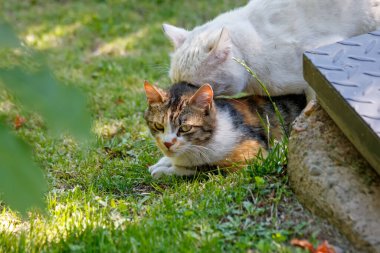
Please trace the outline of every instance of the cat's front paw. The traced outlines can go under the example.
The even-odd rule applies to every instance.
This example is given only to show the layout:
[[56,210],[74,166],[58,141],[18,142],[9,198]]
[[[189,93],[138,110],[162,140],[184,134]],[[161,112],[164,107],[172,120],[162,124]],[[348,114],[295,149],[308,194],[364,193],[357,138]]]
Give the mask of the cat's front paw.
[[158,167],[151,171],[151,174],[153,178],[159,178],[163,175],[171,175],[175,174],[174,169],[174,167],[170,166],[172,167]]
[[163,175],[169,175],[188,176],[196,174],[196,170],[192,170],[177,166],[173,165],[170,159],[166,157],[163,157],[155,164],[149,167],[149,172],[151,173],[152,177],[157,178],[161,177]]
[[154,178],[158,178],[162,176],[163,175],[173,175],[174,173],[175,168],[173,167],[171,162],[169,158],[165,157],[163,157],[155,164],[149,167],[149,171]]

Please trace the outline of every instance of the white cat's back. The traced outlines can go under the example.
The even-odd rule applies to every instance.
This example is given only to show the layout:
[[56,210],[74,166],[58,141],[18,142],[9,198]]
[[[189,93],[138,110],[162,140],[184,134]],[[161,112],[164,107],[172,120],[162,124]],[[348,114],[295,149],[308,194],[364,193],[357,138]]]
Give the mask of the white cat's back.
[[205,31],[208,31],[217,30],[223,27],[232,27],[237,25],[235,24],[238,24],[243,21],[247,21],[251,15],[252,13],[251,9],[247,7],[250,5],[248,4],[245,6],[239,7],[234,9],[218,15],[218,16],[202,25],[196,27],[191,31],[192,35],[195,35]]
[[[284,0],[252,0],[246,7],[250,12],[249,20],[261,40],[261,44],[255,46],[261,50],[240,45],[248,55],[248,64],[258,71],[260,77],[268,86],[268,90],[273,94],[277,95],[293,93],[299,93],[303,90],[307,91],[307,83],[303,80],[302,69],[302,53],[306,50],[312,49],[360,34],[374,30],[380,25],[379,18],[380,9],[379,0]],[[247,84],[247,89],[260,93],[258,86],[252,80]]]
[[[306,50],[312,49],[360,34],[372,31],[380,26],[380,0],[251,0],[247,5],[222,14],[210,21],[189,31],[175,29],[171,32],[169,28],[165,31],[167,35],[176,45],[176,49],[172,56],[172,60],[169,75],[174,82],[185,81],[198,85],[206,83],[212,84],[216,94],[225,94],[229,95],[244,91],[257,94],[264,94],[256,80],[247,74],[246,70],[233,59],[240,59],[247,63],[265,84],[271,95],[281,95],[304,92],[309,88],[302,75],[302,53]],[[223,35],[224,40],[218,42],[224,28],[229,31]],[[223,53],[218,56],[212,56],[218,50]],[[207,48],[216,48],[217,50],[207,51]],[[225,57],[220,61],[220,55]]]
[[350,36],[367,32],[376,29],[380,24],[380,0],[281,0],[252,0],[246,7],[250,13],[249,19],[252,24],[260,35],[264,38],[273,38],[275,34],[282,38],[288,37],[295,42],[306,41],[311,42],[327,36]]

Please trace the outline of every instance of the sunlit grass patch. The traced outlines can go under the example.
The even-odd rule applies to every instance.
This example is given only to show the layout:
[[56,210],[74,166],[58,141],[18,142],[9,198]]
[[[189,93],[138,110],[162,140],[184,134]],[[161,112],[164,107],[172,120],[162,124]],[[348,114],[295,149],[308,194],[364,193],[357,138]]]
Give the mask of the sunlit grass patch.
[[54,47],[60,47],[64,42],[62,39],[63,37],[71,35],[72,36],[75,32],[77,30],[81,27],[81,23],[74,23],[67,25],[57,25],[51,31],[43,32],[39,30],[45,30],[41,27],[32,27],[28,32],[25,37],[25,41],[27,45],[32,46],[38,49],[46,49]]
[[[133,49],[137,47],[138,44],[146,38],[149,34],[149,28],[145,27],[131,34],[125,35],[125,37],[120,37],[112,40],[112,41],[104,43],[99,43],[100,45],[96,48],[92,54],[94,56],[108,55],[115,56],[127,56],[132,54],[136,54]],[[138,55],[142,55],[140,51]]]

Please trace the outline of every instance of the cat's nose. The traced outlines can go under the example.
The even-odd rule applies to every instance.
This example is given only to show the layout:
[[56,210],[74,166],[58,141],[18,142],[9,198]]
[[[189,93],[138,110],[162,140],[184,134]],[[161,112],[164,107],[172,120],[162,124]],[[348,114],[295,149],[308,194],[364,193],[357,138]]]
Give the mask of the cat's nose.
[[170,149],[170,147],[175,143],[169,142],[164,142],[164,145],[168,148],[166,149]]

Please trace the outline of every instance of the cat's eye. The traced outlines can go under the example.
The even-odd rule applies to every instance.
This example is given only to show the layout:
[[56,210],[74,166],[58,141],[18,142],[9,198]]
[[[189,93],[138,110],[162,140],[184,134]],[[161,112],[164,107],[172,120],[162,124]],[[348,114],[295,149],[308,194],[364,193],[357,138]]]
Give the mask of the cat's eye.
[[155,122],[153,125],[156,130],[163,131],[164,130],[164,126],[162,124]]
[[179,131],[183,133],[188,132],[192,129],[192,126],[188,125],[182,125],[179,129]]

